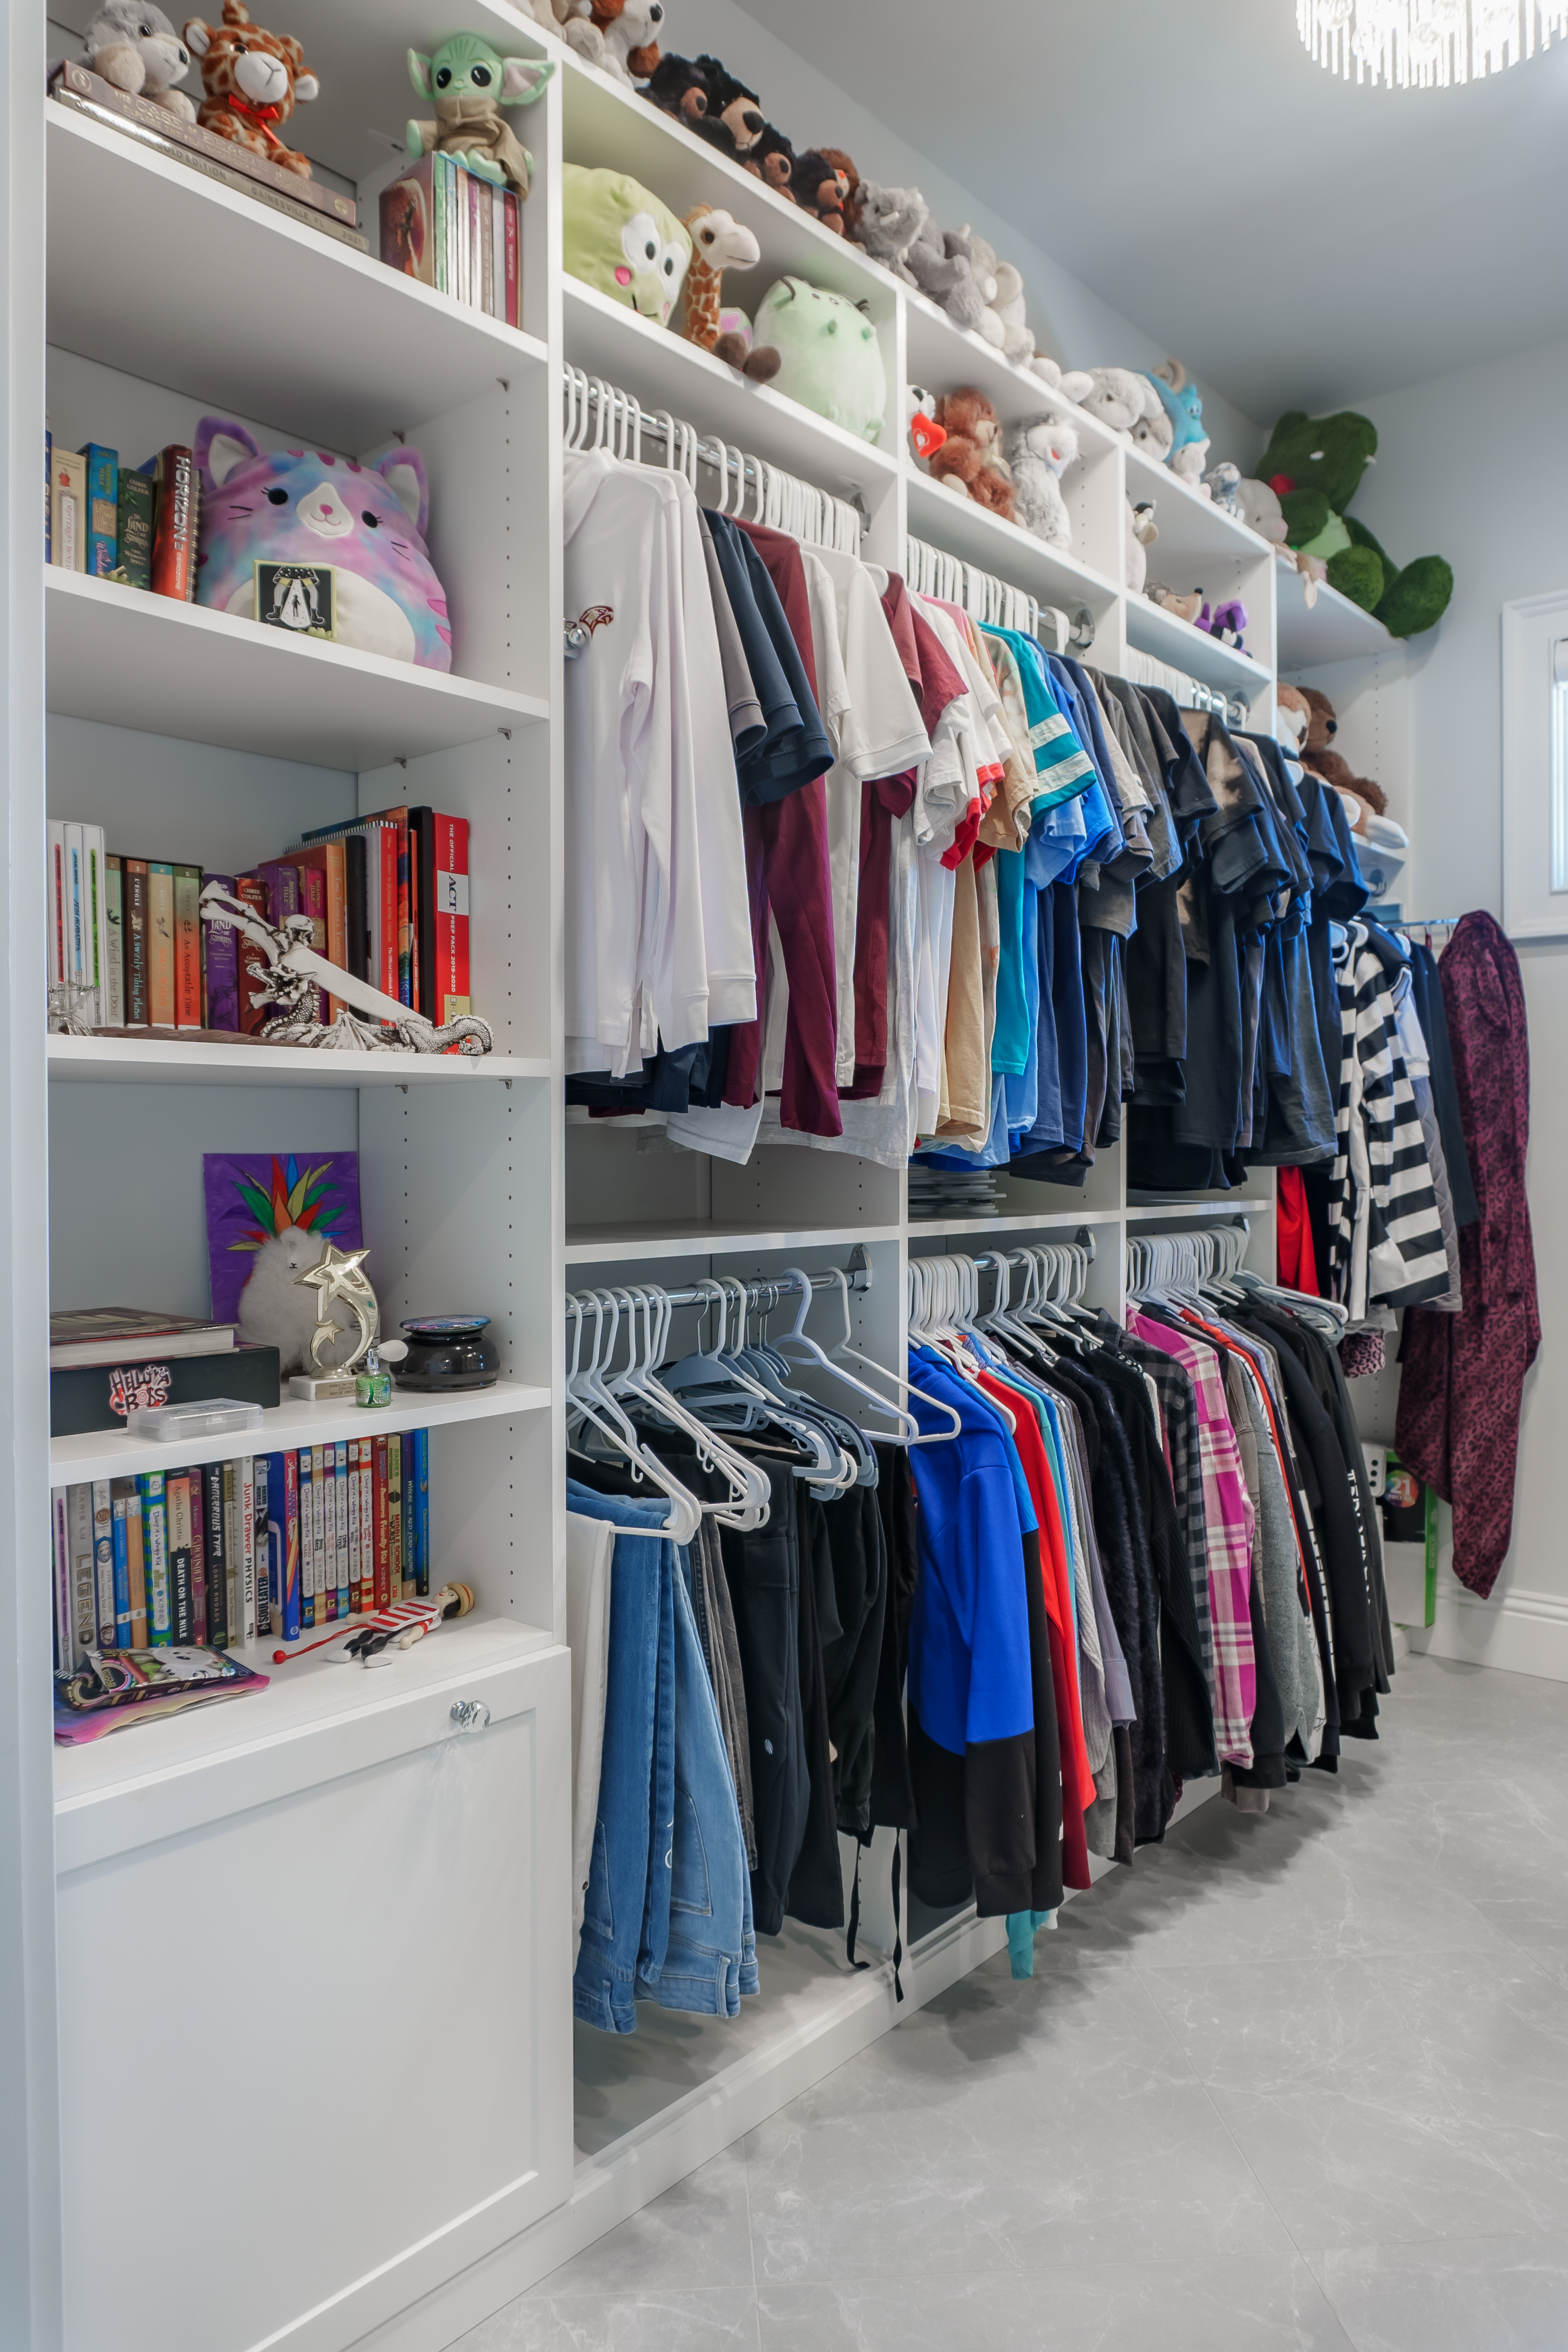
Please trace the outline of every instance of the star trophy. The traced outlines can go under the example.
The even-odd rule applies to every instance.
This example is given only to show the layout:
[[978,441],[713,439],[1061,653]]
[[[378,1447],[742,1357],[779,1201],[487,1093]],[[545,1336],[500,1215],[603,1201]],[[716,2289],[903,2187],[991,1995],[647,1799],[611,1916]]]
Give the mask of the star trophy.
[[[325,1373],[291,1375],[289,1389],[292,1398],[307,1402],[355,1401],[361,1406],[375,1408],[391,1403],[391,1375],[383,1366],[400,1360],[407,1354],[406,1343],[397,1339],[376,1343],[379,1312],[375,1295],[363,1269],[368,1249],[342,1252],[328,1241],[320,1262],[294,1276],[297,1286],[313,1288],[318,1294],[318,1314],[325,1319],[329,1308],[339,1304],[352,1311],[358,1328],[358,1339],[347,1360]],[[321,1365],[323,1349],[346,1334],[345,1327],[333,1320],[320,1319],[311,1337],[311,1364]]]

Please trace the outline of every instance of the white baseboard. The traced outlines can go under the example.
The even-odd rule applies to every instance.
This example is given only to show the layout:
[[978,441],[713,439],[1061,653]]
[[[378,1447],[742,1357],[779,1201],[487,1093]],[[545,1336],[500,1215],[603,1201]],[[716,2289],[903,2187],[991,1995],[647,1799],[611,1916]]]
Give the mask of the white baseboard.
[[1411,1647],[1416,1654],[1466,1662],[1554,1681],[1568,1682],[1568,1598],[1516,1585],[1485,1602],[1452,1585],[1438,1591],[1436,1622],[1430,1628],[1406,1628]]

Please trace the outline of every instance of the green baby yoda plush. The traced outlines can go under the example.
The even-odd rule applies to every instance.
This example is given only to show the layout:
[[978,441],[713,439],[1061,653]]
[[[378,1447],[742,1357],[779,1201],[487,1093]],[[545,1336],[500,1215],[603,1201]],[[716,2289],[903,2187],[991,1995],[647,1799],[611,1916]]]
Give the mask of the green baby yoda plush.
[[876,329],[863,310],[841,296],[816,288],[795,277],[778,280],[762,299],[752,331],[756,343],[775,347],[783,362],[772,386],[858,436],[876,443],[882,429],[887,394],[885,365]]
[[436,121],[408,121],[405,141],[409,157],[416,159],[428,151],[450,155],[457,163],[493,184],[509,184],[524,199],[529,193],[533,159],[515,136],[500,109],[531,104],[539,98],[555,70],[555,64],[515,57],[502,58],[480,36],[454,34],[429,58],[411,49],[406,55],[411,80],[419,96],[434,100]]
[[626,173],[565,163],[563,167],[563,262],[568,273],[646,317],[667,325],[682,287],[692,251],[691,236],[681,221],[653,194]]
[[1363,523],[1344,512],[1378,446],[1377,430],[1368,418],[1350,411],[1314,420],[1302,412],[1289,412],[1279,420],[1257,473],[1279,495],[1291,549],[1326,561],[1330,585],[1382,621],[1394,637],[1410,637],[1436,625],[1452,598],[1453,573],[1446,560],[1436,556],[1422,557],[1400,570]]

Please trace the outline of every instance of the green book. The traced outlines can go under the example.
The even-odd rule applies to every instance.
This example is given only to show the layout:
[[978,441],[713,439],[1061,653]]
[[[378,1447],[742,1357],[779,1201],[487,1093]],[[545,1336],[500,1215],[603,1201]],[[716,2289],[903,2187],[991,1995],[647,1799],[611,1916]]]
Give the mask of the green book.
[[142,1504],[149,1646],[168,1646],[173,1642],[173,1614],[163,1473],[147,1473],[137,1477]]
[[119,475],[117,563],[114,576],[123,583],[145,590],[150,588],[154,485],[149,476],[125,468]]
[[103,445],[89,443],[79,453],[84,460],[86,471],[87,530],[84,570],[97,577],[108,577],[115,568],[118,530],[119,452]]

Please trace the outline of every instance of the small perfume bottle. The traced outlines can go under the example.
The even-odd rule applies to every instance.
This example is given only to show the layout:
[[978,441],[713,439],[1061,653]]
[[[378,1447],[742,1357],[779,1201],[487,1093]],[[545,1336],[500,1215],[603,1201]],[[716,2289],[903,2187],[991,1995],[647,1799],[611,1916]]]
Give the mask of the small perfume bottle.
[[390,1405],[392,1399],[392,1375],[384,1366],[403,1360],[407,1353],[407,1344],[398,1339],[373,1343],[355,1375],[356,1405],[365,1408],[383,1408]]

